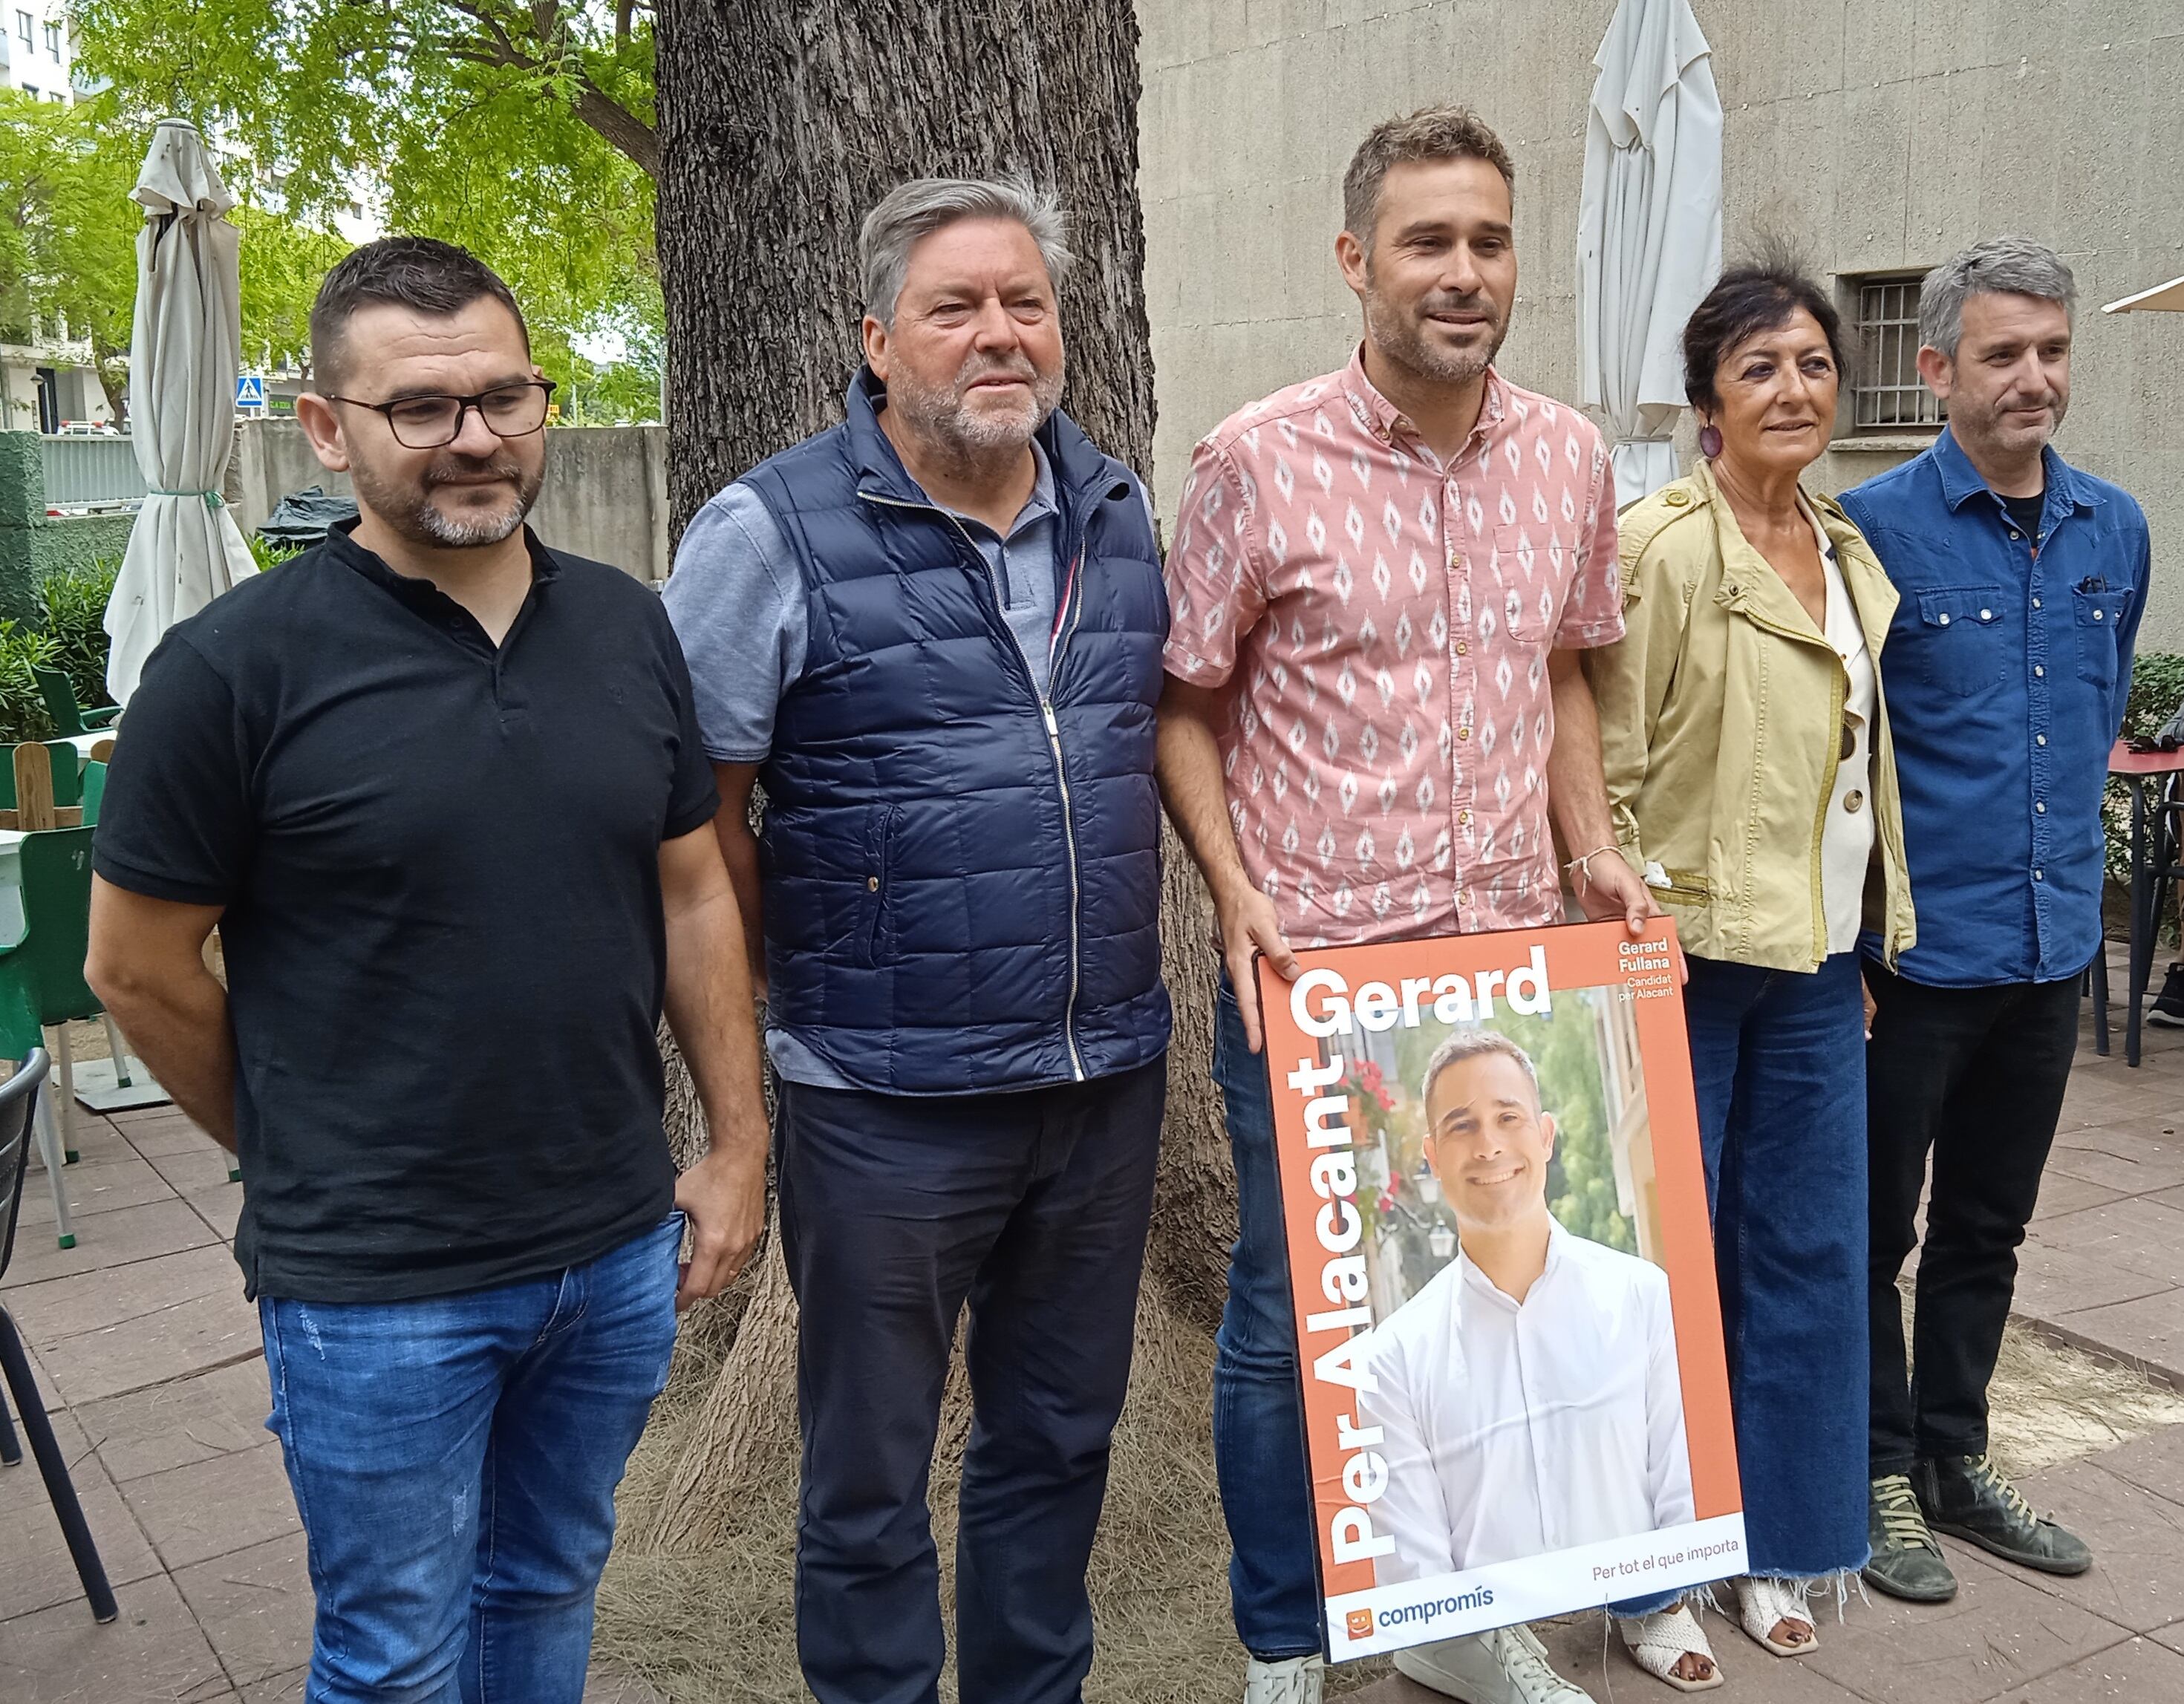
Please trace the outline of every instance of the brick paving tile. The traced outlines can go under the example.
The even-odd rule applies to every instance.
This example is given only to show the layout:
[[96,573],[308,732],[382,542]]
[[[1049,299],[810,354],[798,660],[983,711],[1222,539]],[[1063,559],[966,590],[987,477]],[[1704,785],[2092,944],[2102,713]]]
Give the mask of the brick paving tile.
[[[0,1479],[27,1478],[28,1485],[10,1485],[8,1495],[14,1504],[5,1513],[6,1543],[0,1545],[0,1614],[13,1618],[63,1604],[74,1604],[88,1623],[81,1583],[27,1447],[21,1464],[0,1469]],[[70,1476],[110,1584],[117,1586],[160,1574],[161,1564],[120,1494],[89,1451],[82,1451],[72,1462]],[[13,1704],[16,1696],[0,1685],[0,1696]],[[5,1660],[0,1660],[0,1678],[6,1674]]]
[[103,1117],[79,1109],[73,1129],[69,1134],[81,1161],[136,1158],[137,1152],[118,1128]]
[[7,1304],[23,1333],[58,1350],[70,1339],[241,1286],[236,1264],[226,1249],[214,1243],[74,1276],[56,1278],[12,1291]]
[[2059,1249],[2089,1256],[2119,1270],[2170,1288],[2184,1285],[2184,1207],[2167,1206],[2152,1198],[2133,1198],[2041,1222],[2028,1233],[2028,1240],[2044,1249]]
[[[134,1156],[106,1160],[86,1159],[63,1169],[64,1187],[72,1215],[80,1220],[122,1208],[173,1197],[176,1192],[148,1162]],[[25,1233],[53,1226],[54,1217],[48,1183],[43,1170],[35,1170],[25,1178],[19,1221]],[[79,1224],[78,1236],[87,1241],[91,1232]]]
[[2066,1323],[2070,1317],[2092,1308],[2175,1294],[2176,1286],[2126,1270],[2094,1254],[2053,1247],[2037,1240],[2038,1225],[2028,1235],[2013,1300],[2013,1311],[2024,1318],[2044,1323]]
[[[2035,1508],[2052,1516],[2092,1545],[2097,1560],[2092,1571],[2073,1579],[2011,1568],[2011,1573],[2028,1585],[2141,1634],[2184,1618],[2184,1505],[2167,1501],[2089,1459],[2065,1464],[2028,1478],[2020,1487]],[[2170,1481],[2171,1491],[2184,1496],[2184,1484]]]
[[148,1159],[216,1149],[217,1144],[183,1114],[164,1111],[159,1117],[118,1126],[124,1138],[138,1154]]
[[263,1350],[255,1309],[242,1299],[240,1281],[231,1281],[226,1289],[136,1319],[42,1346],[41,1356],[62,1395],[70,1406],[97,1401],[235,1362]]
[[[2092,1655],[2127,1635],[2120,1626],[2025,1584],[2014,1571],[1989,1567],[1977,1553],[1952,1543],[1948,1554],[1962,1587],[1953,1602],[1937,1606],[1910,1606],[1874,1595],[1869,1605],[1853,1601],[1842,1622],[1825,1612],[1819,1625],[1819,1649],[1796,1660],[1862,1697],[1919,1704],[1981,1704]],[[1758,1649],[1737,1632],[1730,1632],[1741,1655]]]
[[2148,1636],[2168,1649],[2184,1654],[2184,1623],[2180,1623],[2156,1631]]
[[301,1530],[277,1444],[270,1439],[260,1445],[127,1481],[119,1488],[168,1568],[173,1570],[294,1534]]
[[314,1601],[301,1532],[176,1571],[175,1581],[232,1682],[243,1688],[292,1673],[309,1662]]
[[35,1233],[20,1234],[0,1292],[11,1292],[56,1278],[105,1270],[193,1248],[218,1245],[219,1236],[186,1201],[170,1197],[99,1214],[95,1227],[81,1228],[76,1247],[60,1250],[50,1232],[50,1219]]
[[238,1183],[224,1183],[217,1187],[189,1194],[184,1199],[213,1232],[223,1239],[231,1242],[242,1203],[242,1190]]
[[308,1668],[298,1668],[243,1688],[239,1695],[240,1704],[300,1704],[308,1675]]
[[162,1575],[116,1589],[121,1614],[113,1624],[98,1626],[80,1599],[0,1623],[0,1696],[13,1704],[219,1704],[234,1696],[226,1677],[173,1583]]
[[2127,1195],[2143,1195],[2184,1184],[2184,1139],[2149,1134],[2150,1120],[2142,1116],[2114,1124],[2107,1123],[2059,1131],[2047,1170],[2112,1189]]
[[2125,1198],[2125,1192],[2052,1170],[2042,1179],[2034,1222],[2107,1205]]
[[2134,1638],[2003,1696],[1996,1704],[2095,1704],[2095,1701],[2128,1701],[2128,1704],[2172,1704],[2184,1698],[2184,1657],[2152,1640]]
[[2184,1425],[2170,1426],[2101,1454],[2098,1458],[2101,1468],[2170,1501],[2184,1505]]
[[261,1445],[269,1439],[264,1423],[270,1407],[267,1377],[261,1356],[205,1373],[84,1406],[71,1412],[97,1448],[109,1474],[119,1483]]
[[2057,1322],[2074,1341],[2098,1353],[2140,1367],[2163,1381],[2184,1389],[2184,1292],[2170,1289],[2148,1297],[2069,1312]]
[[209,1191],[230,1185],[229,1171],[233,1160],[227,1151],[212,1144],[182,1151],[149,1157],[149,1161],[178,1194],[187,1195],[203,1191]]
[[[34,1458],[19,1428],[17,1436],[23,1447],[21,1462],[0,1467],[0,1517],[7,1517],[7,1531],[15,1531],[14,1523],[23,1511],[30,1511],[37,1518],[48,1518],[49,1502]],[[92,1454],[92,1444],[81,1426],[70,1412],[60,1411],[47,1417],[73,1478],[81,1460]],[[11,1399],[6,1404],[12,1420],[15,1407]]]

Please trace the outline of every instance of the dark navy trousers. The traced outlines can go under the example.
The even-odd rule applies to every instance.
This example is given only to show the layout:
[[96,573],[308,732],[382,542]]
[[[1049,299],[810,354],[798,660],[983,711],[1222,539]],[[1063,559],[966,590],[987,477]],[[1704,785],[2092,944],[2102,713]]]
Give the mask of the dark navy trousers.
[[1137,1297],[1154,1184],[1167,1072],[1164,1060],[1112,1078],[1017,1093],[919,1099],[783,1083],[777,1131],[783,1250],[800,1310],[799,1400],[803,1450],[796,1571],[797,1640],[805,1679],[820,1704],[935,1704],[945,1651],[927,1489],[956,1325],[967,1303],[967,1361],[974,1412],[962,1472],[956,1574],[956,1658],[961,1704],[1077,1704],[1093,1657],[1093,1621],[1084,1579],[1106,1490],[1111,1434],[1127,1393]]

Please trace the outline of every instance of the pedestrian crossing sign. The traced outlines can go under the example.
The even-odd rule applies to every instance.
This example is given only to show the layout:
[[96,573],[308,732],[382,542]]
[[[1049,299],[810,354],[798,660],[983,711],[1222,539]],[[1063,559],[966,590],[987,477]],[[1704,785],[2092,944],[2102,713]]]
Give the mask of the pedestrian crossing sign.
[[243,374],[237,376],[235,404],[238,408],[254,408],[262,409],[268,406],[264,378],[256,374]]

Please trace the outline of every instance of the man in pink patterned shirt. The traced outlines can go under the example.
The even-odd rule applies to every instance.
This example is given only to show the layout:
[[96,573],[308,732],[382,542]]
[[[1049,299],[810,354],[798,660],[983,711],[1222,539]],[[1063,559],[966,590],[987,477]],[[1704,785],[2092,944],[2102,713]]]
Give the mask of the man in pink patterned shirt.
[[[1215,1451],[1233,1547],[1230,1587],[1239,1635],[1251,1657],[1246,1704],[1317,1704],[1322,1632],[1267,1088],[1250,959],[1262,949],[1285,977],[1297,974],[1292,948],[1554,923],[1564,916],[1555,832],[1584,911],[1641,927],[1656,908],[1617,848],[1604,789],[1597,721],[1578,653],[1623,637],[1613,482],[1602,436],[1577,410],[1512,385],[1492,368],[1515,295],[1511,162],[1493,132],[1467,110],[1444,107],[1380,125],[1350,164],[1336,257],[1364,309],[1364,342],[1346,367],[1242,409],[1196,447],[1167,566],[1172,616],[1158,755],[1162,796],[1215,898],[1226,963],[1215,1056],[1239,1177],[1240,1219],[1216,1367]],[[1587,1696],[1553,1673],[1528,1629],[1517,1628],[1400,1654],[1397,1665],[1422,1684],[1474,1704],[1556,1704]]]

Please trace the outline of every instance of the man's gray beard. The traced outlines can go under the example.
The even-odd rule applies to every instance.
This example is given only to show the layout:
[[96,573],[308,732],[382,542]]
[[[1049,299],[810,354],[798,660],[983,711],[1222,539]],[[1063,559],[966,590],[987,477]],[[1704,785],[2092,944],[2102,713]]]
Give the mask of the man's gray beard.
[[888,406],[897,410],[918,436],[934,441],[958,454],[974,459],[1022,450],[1058,405],[1067,374],[1059,368],[1050,375],[1033,372],[1029,381],[1033,401],[1028,414],[1000,418],[974,413],[967,407],[962,393],[955,388],[926,391],[899,372],[888,386]]
[[[1951,409],[1949,422],[1960,439],[1968,439],[1977,444],[1991,444],[2000,449],[2020,451],[2032,446],[2016,441],[2020,429],[2003,426],[2000,405],[1967,416],[1959,404]],[[2067,401],[2055,404],[2049,426],[2038,439],[2039,447],[2044,448],[2059,432],[2067,411]]]
[[527,476],[514,463],[494,461],[490,469],[514,479],[517,487],[516,498],[502,511],[458,519],[438,510],[431,500],[434,485],[429,472],[423,485],[398,487],[382,481],[359,464],[351,467],[351,482],[361,506],[368,508],[393,531],[411,543],[438,549],[474,549],[500,543],[521,527],[543,488],[543,467]]
[[1507,320],[1496,327],[1490,342],[1483,351],[1443,354],[1428,347],[1418,321],[1390,308],[1382,297],[1368,288],[1365,309],[1368,333],[1376,350],[1385,359],[1428,381],[1446,383],[1467,383],[1483,376],[1496,356],[1507,332]]

